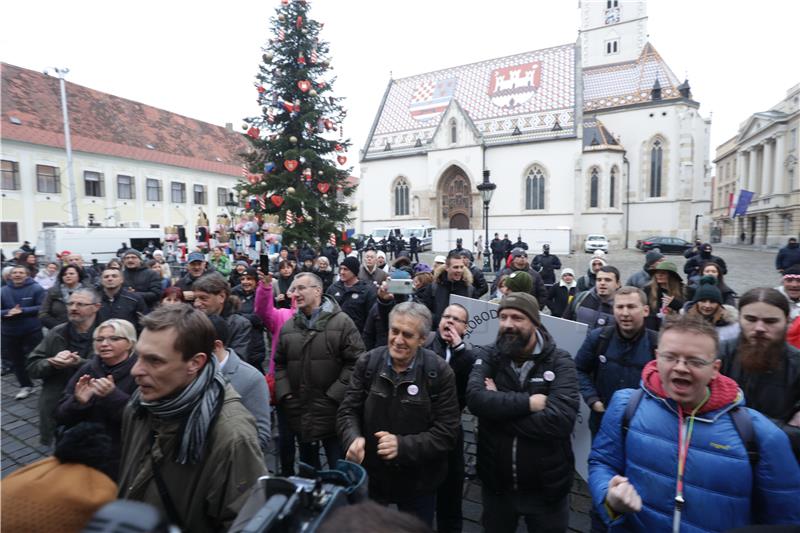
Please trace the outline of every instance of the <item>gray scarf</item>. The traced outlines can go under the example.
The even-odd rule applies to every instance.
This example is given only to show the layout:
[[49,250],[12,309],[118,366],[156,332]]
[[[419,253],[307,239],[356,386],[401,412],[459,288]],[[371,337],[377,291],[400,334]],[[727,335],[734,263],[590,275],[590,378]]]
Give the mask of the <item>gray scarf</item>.
[[219,369],[219,364],[212,354],[199,376],[175,397],[149,402],[141,400],[139,388],[134,391],[130,401],[135,410],[143,409],[156,417],[167,420],[184,419],[177,458],[179,464],[196,464],[203,455],[206,440],[212,424],[222,408],[224,397],[225,379]]

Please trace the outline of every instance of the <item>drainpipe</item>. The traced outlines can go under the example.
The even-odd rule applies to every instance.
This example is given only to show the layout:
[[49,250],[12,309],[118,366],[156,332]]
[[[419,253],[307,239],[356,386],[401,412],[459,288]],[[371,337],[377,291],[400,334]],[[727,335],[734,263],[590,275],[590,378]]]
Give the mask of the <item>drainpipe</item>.
[[630,208],[630,163],[626,155],[623,155],[623,162],[626,167],[626,184],[625,207],[626,205],[625,214],[625,249],[629,248],[629,230]]

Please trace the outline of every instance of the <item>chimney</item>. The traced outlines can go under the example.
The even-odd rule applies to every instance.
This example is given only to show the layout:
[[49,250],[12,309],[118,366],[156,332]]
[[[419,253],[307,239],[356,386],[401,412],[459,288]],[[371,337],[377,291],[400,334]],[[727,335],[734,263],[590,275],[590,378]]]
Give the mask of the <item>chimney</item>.
[[230,132],[233,132],[233,124],[229,122],[226,122],[225,125],[225,129]]

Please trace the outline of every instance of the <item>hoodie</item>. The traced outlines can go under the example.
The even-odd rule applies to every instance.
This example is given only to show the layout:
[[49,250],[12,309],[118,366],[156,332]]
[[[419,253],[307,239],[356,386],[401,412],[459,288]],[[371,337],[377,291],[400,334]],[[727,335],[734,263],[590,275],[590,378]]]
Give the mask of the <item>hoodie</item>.
[[[25,335],[40,330],[42,326],[38,316],[40,308],[45,296],[45,290],[31,278],[27,276],[22,285],[18,287],[10,283],[2,288],[2,335],[12,335],[16,336]],[[16,315],[8,316],[8,312],[19,304],[22,312]]]

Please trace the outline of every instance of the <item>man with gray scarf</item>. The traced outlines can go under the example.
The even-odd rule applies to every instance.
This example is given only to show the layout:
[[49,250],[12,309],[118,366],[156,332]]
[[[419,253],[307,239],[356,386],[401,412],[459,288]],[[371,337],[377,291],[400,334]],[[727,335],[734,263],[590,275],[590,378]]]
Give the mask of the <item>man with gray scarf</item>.
[[139,388],[133,395],[123,415],[122,436],[123,443],[119,482],[119,497],[146,502],[155,506],[174,524],[184,531],[201,532],[228,530],[245,500],[250,488],[266,471],[253,417],[242,404],[240,397],[219,371],[219,364],[213,353],[216,334],[213,326],[204,313],[187,306],[165,306],[142,318],[143,329],[136,347],[138,359],[131,372]]

